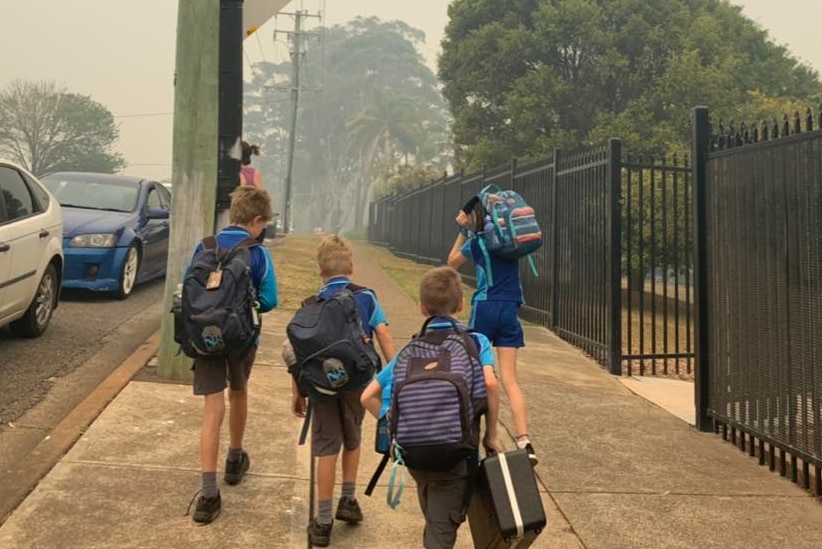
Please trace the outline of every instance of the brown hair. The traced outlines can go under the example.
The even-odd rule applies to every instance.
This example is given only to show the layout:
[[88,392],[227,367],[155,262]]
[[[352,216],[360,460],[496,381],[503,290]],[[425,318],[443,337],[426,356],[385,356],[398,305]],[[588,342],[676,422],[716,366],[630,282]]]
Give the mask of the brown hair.
[[318,248],[317,255],[317,261],[321,277],[328,278],[349,275],[353,270],[353,250],[350,244],[345,238],[335,235],[326,237],[322,240]]
[[457,312],[462,302],[463,296],[461,275],[451,267],[444,266],[432,269],[425,273],[420,284],[420,302],[430,316],[450,316]]
[[241,161],[242,165],[251,165],[251,155],[258,156],[260,153],[260,147],[257,145],[251,145],[247,142],[243,140],[241,143],[242,156]]
[[273,217],[273,211],[269,193],[263,189],[251,186],[239,186],[230,195],[231,200],[230,207],[230,220],[231,224],[248,225],[258,216],[262,217],[264,221],[269,222]]

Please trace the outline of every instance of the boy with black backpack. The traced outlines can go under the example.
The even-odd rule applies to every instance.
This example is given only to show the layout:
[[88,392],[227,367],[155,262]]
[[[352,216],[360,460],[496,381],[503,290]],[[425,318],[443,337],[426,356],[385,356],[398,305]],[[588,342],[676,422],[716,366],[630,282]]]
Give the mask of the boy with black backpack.
[[[359,523],[364,519],[355,493],[361,446],[361,429],[364,412],[359,397],[380,365],[372,341],[376,339],[384,357],[390,361],[395,351],[387,320],[374,292],[351,283],[350,277],[353,273],[353,251],[349,242],[340,236],[328,236],[320,243],[317,254],[319,273],[324,285],[318,293],[305,301],[288,326],[288,341],[283,354],[292,376],[292,412],[299,417],[311,416],[306,419],[302,441],[310,419],[312,431],[312,456],[317,459],[317,494],[318,514],[310,522],[307,529],[312,545],[328,547],[334,518],[349,523]],[[333,518],[332,513],[337,458],[342,449],[342,493]]]
[[202,491],[192,518],[197,523],[208,524],[217,518],[221,510],[221,498],[216,479],[220,432],[225,413],[224,392],[228,383],[230,408],[230,441],[225,467],[224,481],[230,485],[239,484],[250,465],[250,459],[242,445],[247,416],[247,384],[256,354],[261,325],[260,314],[276,307],[278,303],[276,275],[270,253],[256,239],[273,217],[270,196],[265,190],[253,187],[239,187],[231,194],[230,225],[213,237],[206,238],[195,249],[182,284],[181,308],[175,312],[175,337],[185,354],[194,358],[193,391],[204,398],[201,446],[202,474]]
[[439,267],[426,272],[420,284],[420,312],[427,319],[422,329],[377,376],[362,394],[362,405],[379,420],[387,415],[395,467],[405,464],[416,482],[419,502],[425,519],[423,546],[427,549],[447,549],[454,546],[458,530],[465,517],[479,460],[480,436],[480,417],[485,415],[485,433],[482,444],[487,451],[502,452],[497,436],[499,396],[490,342],[483,335],[470,332],[453,318],[464,306],[460,274],[448,267]]

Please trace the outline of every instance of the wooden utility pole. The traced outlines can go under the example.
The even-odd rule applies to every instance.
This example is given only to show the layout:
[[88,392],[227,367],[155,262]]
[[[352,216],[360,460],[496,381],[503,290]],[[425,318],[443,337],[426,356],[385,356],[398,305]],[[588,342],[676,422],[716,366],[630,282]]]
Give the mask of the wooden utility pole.
[[218,170],[217,137],[218,133],[219,75],[219,40],[220,0],[179,0],[178,11],[175,86],[172,184],[173,191],[170,243],[165,291],[158,373],[163,378],[189,381],[191,360],[178,352],[178,346],[173,339],[173,319],[170,313],[172,296],[182,279],[183,272],[195,245],[205,235],[213,234]]

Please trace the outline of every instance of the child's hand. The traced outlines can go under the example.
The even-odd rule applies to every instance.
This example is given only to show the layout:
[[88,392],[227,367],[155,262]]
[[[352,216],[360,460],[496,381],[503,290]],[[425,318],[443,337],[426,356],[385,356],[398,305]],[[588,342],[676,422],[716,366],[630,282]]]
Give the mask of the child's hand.
[[470,229],[472,224],[471,219],[468,214],[461,210],[456,218],[456,222],[458,225],[467,229]]
[[292,411],[296,417],[300,418],[304,418],[306,416],[307,406],[307,399],[298,394],[292,394]]
[[486,434],[483,440],[483,445],[487,453],[500,453],[504,452],[504,449],[496,436],[490,436]]

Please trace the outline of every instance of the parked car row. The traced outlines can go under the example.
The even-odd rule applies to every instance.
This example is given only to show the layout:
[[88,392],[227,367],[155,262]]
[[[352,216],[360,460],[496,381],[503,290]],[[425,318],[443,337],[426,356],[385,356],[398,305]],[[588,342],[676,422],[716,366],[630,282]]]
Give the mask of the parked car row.
[[127,176],[71,172],[53,173],[38,179],[21,167],[11,162],[0,160],[0,327],[9,325],[12,332],[23,337],[37,337],[45,331],[59,302],[61,288],[109,292],[120,299],[126,299],[137,284],[165,275],[169,243],[171,194],[166,187],[154,181]]

